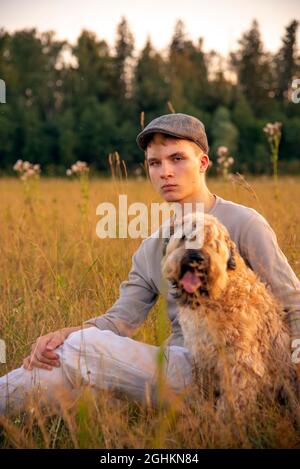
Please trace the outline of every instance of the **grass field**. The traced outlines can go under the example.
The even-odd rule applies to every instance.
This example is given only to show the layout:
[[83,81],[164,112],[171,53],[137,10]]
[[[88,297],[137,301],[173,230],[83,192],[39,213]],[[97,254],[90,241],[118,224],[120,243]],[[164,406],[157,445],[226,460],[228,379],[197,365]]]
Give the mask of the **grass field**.
[[[97,221],[96,208],[100,202],[117,202],[119,193],[128,195],[128,203],[160,201],[147,180],[131,180],[120,182],[110,180],[92,179],[89,184],[89,196],[83,199],[78,180],[41,179],[37,190],[28,195],[18,179],[1,178],[0,183],[0,290],[1,294],[0,313],[0,337],[7,342],[7,364],[0,364],[1,375],[20,365],[29,351],[30,344],[40,335],[69,325],[78,325],[84,320],[103,313],[111,306],[118,296],[120,282],[127,277],[133,255],[141,240],[125,239],[98,239],[95,230]],[[248,429],[236,428],[235,423],[224,425],[217,421],[208,402],[186,407],[176,399],[170,408],[146,409],[133,402],[115,399],[107,392],[101,392],[95,399],[87,388],[75,407],[65,411],[63,416],[49,416],[34,406],[29,415],[2,421],[4,429],[1,438],[1,447],[100,448],[166,448],[196,447],[203,448],[226,447],[300,447],[300,431],[294,428],[285,410],[266,405],[249,423]],[[287,177],[279,179],[279,198],[275,198],[273,180],[266,178],[249,179],[250,186],[216,180],[207,181],[210,190],[225,198],[253,207],[265,216],[277,234],[279,244],[297,275],[300,276],[300,178]],[[170,332],[169,324],[162,330],[162,318],[166,317],[164,302],[160,300],[134,338],[152,344],[159,344]]]

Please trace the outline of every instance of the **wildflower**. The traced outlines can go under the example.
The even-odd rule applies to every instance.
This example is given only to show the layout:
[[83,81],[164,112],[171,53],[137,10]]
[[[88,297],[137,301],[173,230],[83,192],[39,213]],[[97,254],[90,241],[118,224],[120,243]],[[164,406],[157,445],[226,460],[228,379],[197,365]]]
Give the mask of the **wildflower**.
[[20,159],[14,164],[13,169],[14,171],[21,172],[23,168],[23,161]]
[[73,174],[77,174],[79,175],[88,173],[90,169],[87,163],[79,160],[74,164],[66,171],[66,175],[69,176],[70,176]]
[[230,166],[232,166],[234,162],[234,158],[233,157],[229,155],[229,151],[227,147],[225,146],[219,146],[217,150],[217,154],[218,158],[217,159],[218,166],[217,171],[222,174],[223,178],[228,180],[230,178],[231,174],[229,171]]
[[35,175],[36,173],[34,169],[29,167],[27,171],[27,176],[30,177]]
[[223,157],[227,155],[228,151],[228,148],[225,146],[219,146],[217,152],[217,153],[219,157]]
[[79,160],[74,164],[70,168],[66,170],[66,175],[71,176],[74,174],[79,178],[82,197],[82,202],[80,208],[82,214],[85,215],[87,214],[88,206],[89,193],[89,189],[88,174],[90,169],[87,163]]
[[276,122],[274,123],[267,123],[263,130],[266,134],[268,138],[269,142],[271,140],[277,139],[275,138],[281,137],[281,133],[282,123],[280,122]]
[[28,170],[32,167],[31,166],[30,162],[26,161],[24,162],[23,163],[23,170],[27,171]]
[[31,164],[30,162],[19,159],[13,166],[13,170],[19,173],[20,177],[21,180],[24,181],[30,178],[37,178],[39,175],[41,171],[40,166],[39,164]]
[[277,187],[278,179],[278,168],[279,146],[281,138],[281,133],[282,123],[277,121],[273,123],[267,123],[263,130],[267,137],[270,146],[271,154],[271,159],[273,167],[273,175],[275,186],[275,197],[278,198],[278,185]]

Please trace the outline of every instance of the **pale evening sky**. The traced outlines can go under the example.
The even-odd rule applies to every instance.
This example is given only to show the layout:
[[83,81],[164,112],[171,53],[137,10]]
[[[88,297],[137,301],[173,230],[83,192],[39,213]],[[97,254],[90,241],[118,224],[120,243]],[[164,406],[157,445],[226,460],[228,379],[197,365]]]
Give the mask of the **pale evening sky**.
[[[109,45],[113,47],[116,27],[123,15],[127,18],[131,30],[135,38],[136,51],[144,46],[147,36],[150,35],[154,46],[159,50],[163,50],[169,43],[177,19],[181,19],[185,22],[187,35],[195,42],[200,36],[204,37],[204,47],[206,51],[213,49],[226,55],[229,50],[234,50],[241,33],[248,29],[252,20],[256,18],[259,22],[264,43],[267,49],[271,51],[277,51],[286,25],[293,19],[300,20],[300,0],[254,0],[250,2],[245,0],[152,0],[148,1],[136,0],[21,0],[0,0],[0,26],[10,31],[24,28],[35,27],[42,31],[51,29],[57,31],[57,37],[74,43],[83,28],[94,31],[100,39],[106,39]],[[300,44],[300,30],[297,37]]]

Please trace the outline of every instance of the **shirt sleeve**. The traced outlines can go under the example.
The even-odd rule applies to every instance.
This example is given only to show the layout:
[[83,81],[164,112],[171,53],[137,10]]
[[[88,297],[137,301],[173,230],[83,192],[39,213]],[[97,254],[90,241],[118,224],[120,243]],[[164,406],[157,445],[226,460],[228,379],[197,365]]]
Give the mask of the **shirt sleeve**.
[[122,282],[120,286],[120,294],[117,300],[109,310],[103,315],[85,321],[85,324],[91,324],[102,330],[110,330],[119,335],[124,336],[131,336],[134,332],[145,320],[150,310],[157,300],[158,294],[152,285],[148,273],[148,263],[143,242],[132,257],[132,266],[128,276],[128,280]]
[[269,286],[275,297],[279,299],[286,313],[286,320],[290,328],[292,338],[300,336],[300,282],[290,265],[286,257],[281,250],[278,244],[276,235],[264,217],[258,214],[253,214],[244,227],[240,239],[240,250],[242,255],[248,264],[258,275],[265,284]]

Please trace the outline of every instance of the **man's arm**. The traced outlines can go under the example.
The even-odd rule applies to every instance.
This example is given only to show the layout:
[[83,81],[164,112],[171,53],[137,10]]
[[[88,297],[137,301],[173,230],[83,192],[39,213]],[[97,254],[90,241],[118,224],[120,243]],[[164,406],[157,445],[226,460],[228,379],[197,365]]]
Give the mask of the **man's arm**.
[[120,286],[120,296],[110,309],[104,314],[94,318],[85,321],[84,325],[93,325],[102,330],[110,330],[121,336],[132,336],[135,331],[145,320],[150,310],[157,300],[158,294],[149,277],[148,260],[150,253],[147,257],[145,250],[145,242],[142,242],[140,246],[132,258],[132,267],[128,276],[128,280],[122,282]]
[[291,338],[300,337],[300,282],[290,265],[286,257],[281,250],[278,244],[276,236],[274,232],[266,220],[260,215],[255,212],[251,217],[246,225],[244,226],[240,241],[240,250],[243,257],[248,262],[250,266],[259,276],[263,282],[270,286],[273,293],[281,302],[286,313],[286,320],[290,328]]
[[70,334],[84,328],[95,326],[102,330],[110,330],[121,336],[132,336],[135,331],[145,320],[149,311],[156,301],[158,294],[149,276],[148,259],[151,253],[147,256],[145,252],[144,241],[132,257],[132,267],[129,273],[128,280],[121,283],[120,288],[120,297],[108,311],[102,315],[88,320],[83,325],[72,327],[67,327],[38,338],[32,347],[31,354],[23,360],[24,367],[30,370],[35,367],[51,370],[53,366],[60,366],[59,356],[53,351],[63,343]]

